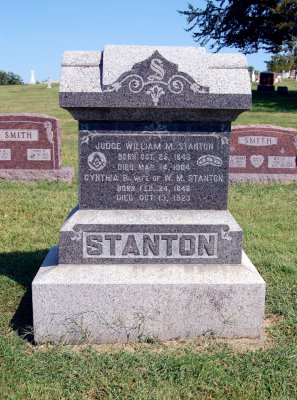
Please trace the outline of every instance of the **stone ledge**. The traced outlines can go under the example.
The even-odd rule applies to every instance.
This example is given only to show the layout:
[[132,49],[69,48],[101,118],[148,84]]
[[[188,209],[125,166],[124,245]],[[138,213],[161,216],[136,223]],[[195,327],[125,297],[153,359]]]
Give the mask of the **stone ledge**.
[[73,230],[74,226],[78,224],[92,225],[97,224],[105,225],[109,224],[140,225],[150,225],[163,224],[174,225],[178,224],[185,225],[189,224],[194,225],[215,225],[219,224],[228,225],[232,231],[237,231],[242,232],[242,230],[234,218],[228,210],[154,210],[147,210],[143,209],[131,210],[88,210],[75,208],[70,214],[71,218],[67,219],[67,220],[61,229],[62,232],[65,231]]
[[74,178],[74,167],[62,167],[61,169],[55,170],[45,170],[13,169],[0,169],[0,180],[15,181],[56,181],[56,180],[68,182],[72,182]]
[[288,183],[292,182],[297,181],[297,175],[296,173],[288,174],[255,174],[249,173],[251,174],[245,173],[229,173],[229,182],[234,183],[267,183],[265,184],[274,183]]
[[212,265],[208,266],[194,265],[173,265],[161,266],[157,264],[147,265],[58,265],[58,247],[54,247],[50,251],[32,283],[34,328],[35,340],[40,343],[50,341],[66,343],[90,342],[95,343],[111,343],[131,341],[148,338],[166,340],[182,337],[195,337],[203,335],[212,335],[229,338],[247,337],[254,338],[262,335],[265,295],[265,282],[244,252],[242,265]]
[[[80,108],[81,112],[85,111],[85,115],[93,109],[101,109],[112,108],[108,111],[111,121],[114,112],[113,108],[131,110],[141,108],[145,114],[142,120],[146,120],[146,115],[149,115],[150,110],[156,110],[177,109],[184,110],[181,112],[186,113],[188,109],[213,110],[223,110],[227,113],[233,114],[237,111],[236,117],[242,112],[251,108],[251,95],[246,93],[240,94],[218,93],[200,94],[188,98],[180,97],[175,98],[171,97],[156,108],[150,99],[137,94],[133,96],[124,96],[120,93],[101,93],[95,80],[92,90],[85,91],[77,89],[71,92],[69,87],[69,91],[60,89],[59,97],[60,101],[60,106],[71,112],[73,108]],[[76,74],[76,80],[80,82],[80,77]],[[63,88],[65,89],[67,83],[63,83]],[[167,120],[166,113],[164,119]],[[98,74],[97,70],[94,71]]]
[[279,126],[275,125],[257,124],[247,124],[245,125],[233,125],[232,127],[232,131],[242,131],[244,132],[249,131],[253,132],[254,131],[258,132],[259,131],[266,131],[277,132],[284,133],[282,132],[296,134],[297,136],[297,129]]

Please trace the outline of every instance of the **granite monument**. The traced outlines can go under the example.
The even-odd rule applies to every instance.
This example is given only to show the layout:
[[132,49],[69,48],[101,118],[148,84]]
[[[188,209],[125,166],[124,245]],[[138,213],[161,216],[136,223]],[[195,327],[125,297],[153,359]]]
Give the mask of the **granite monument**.
[[63,58],[60,91],[60,105],[71,113],[78,122],[79,134],[79,205],[70,214],[61,229],[59,246],[51,249],[33,282],[33,310],[35,338],[39,343],[49,340],[77,343],[83,340],[99,343],[108,343],[153,338],[162,340],[212,334],[222,337],[258,337],[262,334],[264,311],[265,283],[249,259],[242,251],[242,230],[227,209],[229,154],[231,122],[242,112],[251,107],[251,91],[246,59],[243,55],[207,54],[204,48],[148,46],[106,46],[102,52],[66,52]]

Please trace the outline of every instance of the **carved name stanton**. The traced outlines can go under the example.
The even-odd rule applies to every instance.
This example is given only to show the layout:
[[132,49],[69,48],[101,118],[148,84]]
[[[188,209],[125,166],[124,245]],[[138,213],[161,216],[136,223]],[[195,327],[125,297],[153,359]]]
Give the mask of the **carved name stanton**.
[[83,254],[84,258],[164,258],[180,258],[184,257],[191,258],[216,258],[218,247],[218,233],[189,233],[185,234],[177,233],[153,233],[147,234],[138,232],[113,233],[83,232]]

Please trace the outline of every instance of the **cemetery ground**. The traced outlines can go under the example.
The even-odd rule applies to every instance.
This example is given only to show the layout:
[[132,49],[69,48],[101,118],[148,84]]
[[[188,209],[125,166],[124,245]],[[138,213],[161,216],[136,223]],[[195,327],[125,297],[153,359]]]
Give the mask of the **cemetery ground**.
[[[77,183],[70,184],[61,182],[15,183],[2,181],[0,193],[0,275],[0,399],[229,399],[278,399],[289,400],[297,398],[296,378],[297,374],[297,315],[296,311],[297,275],[297,251],[296,240],[297,212],[297,183],[262,185],[231,185],[229,192],[229,209],[244,231],[244,248],[247,253],[267,283],[265,335],[260,339],[221,340],[211,337],[162,343],[151,337],[141,336],[137,344],[109,345],[100,346],[84,344],[80,346],[44,345],[34,345],[32,334],[31,283],[49,248],[58,243],[59,230],[68,212],[77,202]],[[46,85],[0,87],[0,112],[24,112],[49,114],[62,120],[63,164],[77,167],[77,124],[68,113],[58,107],[58,86],[54,84],[52,89],[46,89]],[[276,94],[261,94],[254,92],[253,110],[240,116],[236,124],[271,124],[297,128],[297,82],[287,82],[280,84],[289,86],[289,96],[283,97]]]

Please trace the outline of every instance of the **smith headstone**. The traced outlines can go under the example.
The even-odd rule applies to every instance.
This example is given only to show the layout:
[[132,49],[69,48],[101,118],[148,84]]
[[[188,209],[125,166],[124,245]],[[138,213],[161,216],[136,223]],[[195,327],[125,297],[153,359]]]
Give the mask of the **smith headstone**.
[[148,46],[106,46],[103,52],[66,52],[63,59],[60,92],[60,104],[78,120],[79,136],[79,207],[72,211],[61,230],[59,247],[51,250],[33,283],[33,304],[35,335],[36,341],[61,340],[74,343],[81,340],[81,333],[74,326],[88,332],[89,340],[102,343],[137,339],[140,334],[165,339],[202,335],[210,332],[225,337],[255,337],[261,335],[264,309],[265,284],[253,265],[242,251],[242,231],[227,209],[229,154],[231,122],[251,105],[250,82],[245,56],[239,55],[208,55],[203,48]]
[[242,182],[251,181],[260,182],[283,181],[290,181],[297,180],[297,130],[278,126],[262,125],[239,125],[232,128],[229,166],[230,164],[230,180]]
[[15,180],[61,180],[71,181],[73,179],[74,171],[72,167],[62,167],[61,162],[61,132],[59,120],[51,116],[36,114],[24,114],[0,114],[0,176],[2,179]]

